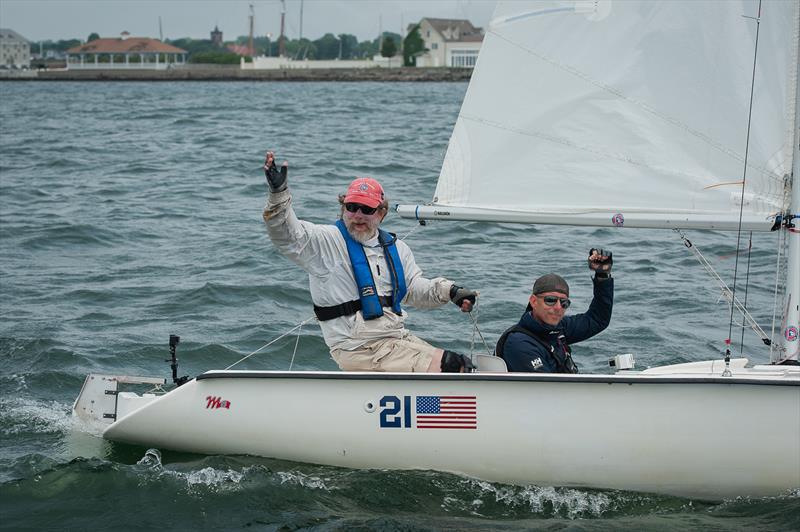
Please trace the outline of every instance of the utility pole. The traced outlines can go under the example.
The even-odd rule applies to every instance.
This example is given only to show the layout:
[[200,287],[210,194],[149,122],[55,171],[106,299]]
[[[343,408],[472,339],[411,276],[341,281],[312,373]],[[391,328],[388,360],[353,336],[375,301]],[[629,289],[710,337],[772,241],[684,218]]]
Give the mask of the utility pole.
[[158,19],[159,21],[159,40],[163,42],[163,37],[162,20],[160,15]]
[[249,39],[248,43],[249,53],[251,57],[255,56],[254,45],[254,7],[252,3],[249,6],[250,11],[249,20]]
[[285,0],[281,0],[281,6],[282,4],[281,13],[281,23],[279,43],[279,57],[285,57],[285,13],[286,11]]

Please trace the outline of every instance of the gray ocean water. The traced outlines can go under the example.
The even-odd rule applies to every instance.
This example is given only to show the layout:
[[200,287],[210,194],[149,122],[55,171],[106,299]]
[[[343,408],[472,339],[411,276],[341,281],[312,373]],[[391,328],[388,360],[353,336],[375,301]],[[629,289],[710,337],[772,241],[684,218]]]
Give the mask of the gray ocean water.
[[[456,530],[504,529],[635,530],[800,530],[800,493],[713,503],[638,493],[495,484],[434,472],[361,471],[240,456],[201,456],[109,443],[82,432],[69,414],[87,372],[165,376],[168,334],[180,334],[181,373],[191,375],[227,366],[312,315],[306,276],[271,247],[260,217],[266,189],[261,166],[267,147],[289,162],[295,209],[302,218],[322,223],[336,219],[336,197],[356,174],[381,179],[392,202],[428,202],[433,196],[438,172],[466,87],[465,83],[0,83],[0,527],[5,529]],[[575,312],[587,308],[592,291],[585,259],[590,246],[612,249],[617,291],[612,325],[603,334],[576,347],[574,356],[583,371],[608,372],[606,360],[618,353],[635,353],[638,367],[719,357],[729,330],[729,312],[715,285],[673,232],[438,222],[423,227],[390,214],[384,227],[406,237],[427,276],[445,276],[482,292],[477,313],[480,329],[490,344],[521,315],[532,279],[551,270],[560,272],[570,281]],[[761,233],[753,238],[751,256],[741,252],[737,292],[768,333],[773,319],[777,236]],[[462,352],[485,350],[468,317],[450,305],[434,311],[411,310],[410,329],[435,344]],[[732,284],[737,235],[711,232],[689,235],[726,281]],[[334,370],[317,325],[303,327],[293,368]],[[288,369],[297,338],[289,337],[239,366],[248,369]],[[768,362],[769,349],[747,330],[743,351],[754,362]],[[735,355],[740,353],[741,330],[734,327]],[[607,417],[625,415],[625,404]]]

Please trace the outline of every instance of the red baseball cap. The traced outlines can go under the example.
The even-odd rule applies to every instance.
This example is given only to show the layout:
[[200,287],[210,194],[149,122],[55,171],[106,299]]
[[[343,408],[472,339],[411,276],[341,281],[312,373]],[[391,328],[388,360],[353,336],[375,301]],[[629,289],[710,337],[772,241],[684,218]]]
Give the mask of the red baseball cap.
[[384,200],[384,192],[382,187],[379,182],[372,178],[368,177],[356,178],[349,186],[344,201],[347,203],[357,203],[374,208],[382,204]]

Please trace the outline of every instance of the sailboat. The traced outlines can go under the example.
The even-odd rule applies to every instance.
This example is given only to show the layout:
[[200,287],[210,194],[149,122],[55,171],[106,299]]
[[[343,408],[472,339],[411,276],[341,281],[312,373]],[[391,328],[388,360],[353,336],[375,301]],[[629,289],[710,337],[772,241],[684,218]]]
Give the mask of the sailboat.
[[[499,358],[479,354],[475,373],[447,374],[211,370],[192,379],[179,379],[173,363],[173,380],[180,385],[165,393],[138,394],[124,389],[131,384],[163,385],[163,378],[89,374],[72,412],[112,441],[190,452],[244,454],[354,468],[439,470],[502,483],[630,490],[713,500],[739,496],[775,496],[800,486],[800,367],[784,363],[798,360],[800,261],[798,162],[798,37],[800,2],[627,2],[579,1],[499,3],[492,19],[448,147],[432,204],[396,206],[401,215],[422,220],[439,219],[610,227],[750,231],[781,231],[788,247],[783,320],[770,363],[751,366],[745,358],[725,358],[605,374],[509,374]],[[624,407],[625,415],[608,416]]]

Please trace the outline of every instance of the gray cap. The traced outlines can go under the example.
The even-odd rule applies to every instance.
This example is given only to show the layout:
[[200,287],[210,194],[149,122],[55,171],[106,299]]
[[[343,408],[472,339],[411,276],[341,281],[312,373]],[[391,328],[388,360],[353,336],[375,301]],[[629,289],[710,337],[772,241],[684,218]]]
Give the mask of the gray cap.
[[566,281],[560,276],[553,273],[549,273],[538,278],[535,282],[533,286],[532,294],[535,295],[548,292],[561,292],[568,296],[569,296],[569,287]]

